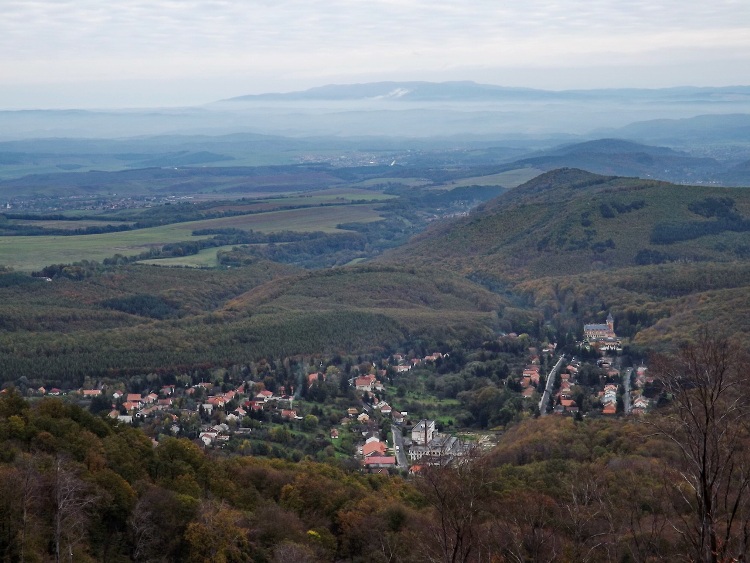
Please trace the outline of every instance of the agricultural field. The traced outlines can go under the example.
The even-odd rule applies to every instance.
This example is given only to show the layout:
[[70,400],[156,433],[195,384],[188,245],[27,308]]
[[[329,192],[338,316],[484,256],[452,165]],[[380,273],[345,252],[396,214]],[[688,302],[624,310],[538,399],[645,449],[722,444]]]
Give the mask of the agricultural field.
[[73,220],[35,220],[15,219],[10,222],[18,226],[39,227],[46,229],[56,229],[73,231],[79,229],[85,229],[91,227],[106,227],[112,225],[125,225],[129,226],[133,224],[132,222],[122,221],[113,222],[113,221],[91,219]]
[[229,250],[235,245],[228,245],[226,246],[206,248],[193,255],[154,259],[143,260],[136,262],[140,264],[167,267],[202,268],[215,268],[219,266],[217,253],[222,250]]
[[160,247],[165,244],[207,238],[209,236],[194,237],[192,231],[204,229],[237,229],[268,233],[283,231],[310,232],[319,231],[329,233],[342,232],[336,226],[342,223],[366,223],[380,220],[381,216],[374,203],[295,209],[178,223],[137,230],[91,235],[57,236],[26,236],[0,237],[0,264],[22,271],[33,271],[54,263],[67,263],[85,260],[100,261],[116,254],[135,256],[151,248]]

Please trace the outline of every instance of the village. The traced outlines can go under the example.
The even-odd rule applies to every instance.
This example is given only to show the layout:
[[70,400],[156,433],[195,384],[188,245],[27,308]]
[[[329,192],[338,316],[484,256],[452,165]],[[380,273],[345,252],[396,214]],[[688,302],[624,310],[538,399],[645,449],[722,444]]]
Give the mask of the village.
[[[119,423],[140,426],[157,442],[166,436],[187,437],[205,449],[248,455],[268,455],[299,460],[305,457],[344,459],[357,464],[363,471],[385,473],[414,472],[427,465],[448,463],[464,459],[492,446],[503,428],[444,430],[442,417],[430,418],[396,407],[406,399],[396,383],[416,372],[428,373],[450,358],[448,354],[435,352],[421,356],[396,353],[378,362],[362,362],[347,373],[333,366],[308,371],[297,388],[280,386],[272,392],[263,381],[246,380],[237,385],[218,380],[164,385],[145,393],[127,393],[120,384],[116,389],[103,385],[67,393],[72,399],[109,407],[109,417]],[[502,384],[506,389],[519,391],[523,404],[519,417],[538,415],[585,417],[594,416],[641,415],[651,407],[653,399],[646,396],[653,381],[645,365],[622,368],[618,351],[623,346],[614,331],[614,320],[610,314],[605,325],[584,325],[585,340],[577,344],[587,359],[560,355],[554,342],[525,347],[526,362],[517,374],[511,373]],[[523,335],[510,334],[499,337],[502,342],[523,342]],[[63,390],[39,388],[36,395],[60,396]],[[346,391],[326,398],[324,388]],[[316,403],[314,394],[322,392],[325,400]]]

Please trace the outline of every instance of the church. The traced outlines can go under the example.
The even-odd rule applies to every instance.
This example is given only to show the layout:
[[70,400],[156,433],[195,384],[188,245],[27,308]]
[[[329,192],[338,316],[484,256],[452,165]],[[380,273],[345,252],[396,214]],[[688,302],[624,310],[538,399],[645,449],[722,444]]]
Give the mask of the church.
[[621,341],[617,337],[614,330],[614,318],[610,312],[607,317],[605,324],[584,324],[584,336],[586,341],[592,346],[602,351],[609,350],[620,351],[622,348]]
[[591,341],[603,338],[612,338],[616,337],[614,330],[614,319],[610,311],[606,319],[606,324],[584,324],[584,332],[585,338]]

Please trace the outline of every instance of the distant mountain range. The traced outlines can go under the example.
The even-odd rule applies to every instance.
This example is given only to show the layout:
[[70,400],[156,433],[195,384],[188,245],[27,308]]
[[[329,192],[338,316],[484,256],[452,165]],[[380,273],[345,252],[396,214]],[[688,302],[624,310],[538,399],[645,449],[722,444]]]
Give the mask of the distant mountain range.
[[[750,86],[719,87],[715,88],[689,87],[658,89],[614,89],[553,91],[463,82],[423,82],[405,81],[323,86],[299,92],[255,94],[225,99],[197,107],[107,110],[0,111],[0,140],[34,139],[59,137],[118,138],[154,135],[223,135],[231,133],[251,133],[289,137],[382,137],[415,139],[490,140],[538,140],[572,138],[624,137],[637,141],[671,145],[676,142],[698,143],[708,138],[746,140],[745,122],[725,118],[724,123],[712,122],[712,115],[750,115]],[[675,121],[705,115],[707,137],[702,132],[701,122],[679,124]],[[688,135],[679,134],[680,128],[688,130]]]
[[606,99],[621,98],[645,100],[713,101],[736,100],[741,96],[750,101],[750,86],[708,88],[704,87],[686,87],[659,89],[603,89],[554,91],[528,88],[507,87],[466,81],[455,81],[438,83],[414,81],[399,82],[387,81],[373,83],[329,85],[288,93],[268,93],[235,97],[221,101],[226,102],[261,101],[319,101],[390,100],[427,102],[452,101],[480,101],[539,100]]

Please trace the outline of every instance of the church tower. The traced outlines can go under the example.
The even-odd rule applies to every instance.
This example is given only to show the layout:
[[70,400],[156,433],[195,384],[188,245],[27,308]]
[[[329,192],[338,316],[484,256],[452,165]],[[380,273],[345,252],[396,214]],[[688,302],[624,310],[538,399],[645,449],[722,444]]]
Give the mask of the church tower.
[[611,313],[610,311],[606,319],[606,323],[611,333],[614,334],[614,318]]

